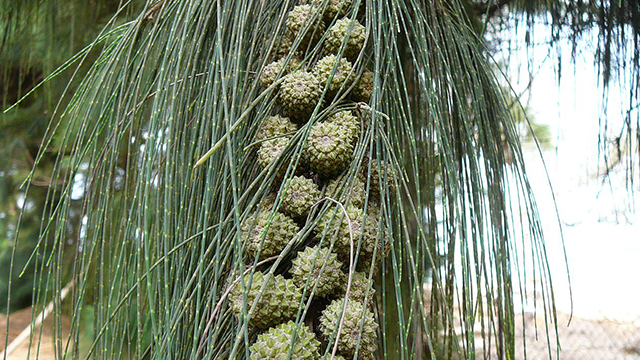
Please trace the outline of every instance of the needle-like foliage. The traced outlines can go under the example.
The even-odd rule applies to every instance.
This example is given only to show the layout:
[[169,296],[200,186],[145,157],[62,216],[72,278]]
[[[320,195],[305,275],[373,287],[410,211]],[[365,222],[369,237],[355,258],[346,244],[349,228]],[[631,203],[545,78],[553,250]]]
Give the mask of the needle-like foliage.
[[[116,15],[96,40],[75,61],[101,46],[101,52],[56,121],[49,127],[37,163],[52,145],[61,153],[52,177],[67,185],[59,192],[53,192],[46,206],[41,238],[54,238],[53,249],[36,249],[52,256],[32,259],[39,267],[37,307],[56,299],[56,318],[63,314],[60,290],[69,283],[75,284],[73,294],[67,301],[72,319],[71,334],[59,343],[58,354],[67,358],[123,359],[206,359],[247,358],[258,334],[247,321],[259,302],[245,300],[239,315],[231,312],[228,296],[234,286],[251,290],[252,274],[262,270],[266,278],[286,272],[287,264],[310,240],[314,222],[306,222],[277,256],[247,258],[242,237],[255,223],[256,214],[279,206],[298,165],[305,161],[304,151],[312,126],[337,110],[351,110],[364,120],[349,163],[341,178],[365,183],[364,210],[380,204],[379,232],[387,239],[389,253],[380,265],[367,267],[366,275],[375,280],[375,291],[363,291],[375,313],[378,329],[375,357],[387,359],[472,359],[496,352],[501,359],[515,357],[515,303],[525,301],[513,293],[527,293],[527,279],[540,280],[541,312],[547,315],[546,333],[555,331],[553,294],[535,205],[528,185],[509,106],[485,56],[482,44],[467,25],[464,8],[458,1],[353,0],[350,16],[362,19],[366,37],[364,48],[354,60],[354,75],[368,69],[373,72],[373,91],[369,103],[347,103],[347,87],[322,91],[323,100],[297,132],[285,135],[281,158],[263,169],[256,163],[256,150],[264,140],[254,140],[263,120],[278,108],[276,91],[282,79],[263,87],[259,77],[286,37],[286,17],[296,4],[292,0],[244,1],[162,0],[148,4],[136,19],[122,23]],[[74,194],[74,177],[83,174],[82,230],[73,252],[64,246]],[[285,61],[291,61],[295,52],[302,53],[300,67],[308,67],[323,56],[320,42],[329,35],[324,29],[309,38],[295,37]],[[315,288],[310,280],[305,286],[294,322],[302,327],[315,310],[308,298]],[[347,268],[358,267],[354,254],[365,253],[364,242],[355,237]],[[320,354],[331,359],[337,333],[326,337]],[[333,199],[324,199],[310,213],[326,210]],[[264,205],[267,194],[275,190],[278,194],[269,207]],[[533,273],[520,273],[524,262],[533,264]],[[124,1],[120,13],[131,5]]]

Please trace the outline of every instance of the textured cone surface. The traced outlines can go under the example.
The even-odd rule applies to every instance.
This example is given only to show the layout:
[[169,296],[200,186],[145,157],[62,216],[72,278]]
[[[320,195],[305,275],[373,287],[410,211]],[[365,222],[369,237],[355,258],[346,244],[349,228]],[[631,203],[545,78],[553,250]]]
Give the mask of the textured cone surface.
[[359,80],[354,88],[352,92],[352,99],[355,101],[368,103],[370,100],[372,95],[374,83],[374,73],[370,71],[365,71],[361,76]]
[[[269,219],[272,213],[264,211],[258,213],[257,218],[249,217],[242,225],[245,252],[251,257],[255,257],[260,249],[260,260],[279,254],[292,238],[296,235],[299,230],[298,225],[289,217],[280,213],[275,213],[269,225]],[[261,248],[262,236],[264,236],[264,241]]]
[[320,199],[321,193],[313,180],[305,178],[301,176],[294,176],[289,182],[287,191],[282,200],[282,211],[294,218],[298,218],[307,216],[312,206]]
[[337,16],[341,17],[345,15],[349,11],[352,4],[352,0],[328,0],[328,2],[324,8],[321,8],[325,1],[326,0],[302,0],[300,4],[310,4],[318,9],[323,11],[323,17],[326,22],[330,22]]
[[300,47],[305,48],[309,43],[314,41],[321,37],[324,32],[326,27],[321,16],[316,16],[318,9],[308,4],[295,6],[289,13],[286,22],[286,26],[292,37],[295,38],[301,31],[305,31],[302,37]]
[[325,191],[326,195],[331,197],[335,200],[347,205],[351,205],[361,209],[363,208],[365,199],[367,197],[365,185],[360,176],[356,176],[349,181],[348,177],[343,175],[329,182]]
[[353,356],[358,347],[358,359],[373,359],[377,346],[377,333],[378,325],[375,320],[372,312],[360,302],[351,300],[347,300],[347,305],[343,314],[343,308],[344,300],[334,300],[321,314],[319,327],[324,339],[329,340],[338,329],[340,321],[340,316],[342,313],[344,318],[341,332],[338,341],[338,350],[342,353],[349,356]]
[[341,127],[344,131],[348,133],[352,142],[356,140],[360,133],[360,121],[357,117],[353,115],[351,111],[345,110],[336,113],[330,116],[325,122],[335,124]]
[[[253,280],[249,289],[247,286],[250,278],[250,274],[244,275],[243,282],[235,285],[229,295],[230,307],[231,311],[239,318],[243,312],[243,308],[248,314],[249,320],[249,325],[255,327],[264,329],[291,319],[296,316],[302,296],[300,289],[294,284],[292,280],[283,278],[281,275],[275,276],[268,276],[257,271],[253,276]],[[249,312],[256,298],[259,298],[256,307],[253,312]],[[263,292],[260,292],[266,278],[268,283]],[[246,304],[243,303],[245,293],[246,291]]]
[[[322,244],[327,247],[333,244],[334,250],[338,255],[338,258],[348,267],[351,249],[351,238],[353,241],[354,261],[357,261],[356,268],[360,271],[368,272],[374,260],[375,260],[374,272],[378,270],[379,265],[388,252],[390,247],[388,236],[381,236],[379,229],[379,211],[376,211],[370,204],[366,218],[363,217],[363,210],[353,206],[348,206],[346,209],[351,226],[345,217],[343,212],[339,211],[332,220],[334,212],[331,208],[318,221],[316,232],[319,236],[326,235],[325,241]],[[357,259],[355,257],[358,247],[360,243],[360,248]]]
[[293,34],[287,30],[284,35],[284,36],[281,37],[281,40],[275,52],[275,57],[278,59],[285,57],[291,52],[292,47],[294,39],[294,34]]
[[282,81],[278,95],[280,103],[286,110],[289,114],[301,122],[306,122],[309,118],[319,101],[322,93],[322,89],[318,80],[313,74],[303,70],[297,70],[287,75]]
[[255,140],[260,141],[274,137],[284,135],[298,130],[297,125],[291,122],[289,118],[280,116],[279,114],[274,116],[268,116],[263,122],[256,136]]
[[369,175],[370,183],[370,198],[376,202],[380,203],[381,191],[381,184],[385,184],[387,187],[387,192],[392,195],[395,189],[396,176],[391,165],[383,161],[372,160],[370,163],[370,175],[368,174],[369,166],[366,165],[362,167],[363,178],[366,179]]
[[273,62],[265,66],[260,76],[260,82],[262,87],[266,88],[273,84],[278,78],[278,75],[284,76],[297,67],[300,63],[296,58],[292,59],[287,63],[285,68],[286,58],[280,58],[282,59]]
[[382,262],[389,252],[390,250],[390,242],[389,237],[386,231],[381,234],[379,226],[379,217],[372,216],[370,221],[369,218],[363,228],[363,235],[360,252],[360,255],[358,259],[357,269],[366,273],[368,273],[372,266],[375,274],[378,271]]
[[[262,142],[258,151],[258,163],[261,169],[269,169],[272,163],[276,162],[281,155],[288,144],[289,139],[281,137],[282,138],[276,138]],[[287,168],[286,164],[281,164],[276,171],[276,178],[281,179],[285,173]]]
[[362,240],[361,244],[360,255],[358,259],[357,270],[368,274],[372,266],[375,274],[378,270],[382,262],[388,254],[391,248],[390,239],[388,233],[385,229],[385,224],[381,220],[381,215],[379,207],[374,202],[370,202],[367,209],[367,216],[365,224],[362,228]]
[[291,274],[296,285],[303,288],[309,280],[307,294],[309,294],[316,284],[315,296],[322,297],[332,293],[341,282],[344,281],[345,275],[341,270],[342,263],[337,260],[337,255],[326,248],[316,247],[306,247],[303,251],[299,252],[292,263]]
[[[348,298],[351,300],[360,302],[365,304],[365,296],[367,300],[367,304],[370,304],[373,297],[375,293],[373,286],[373,279],[369,279],[367,275],[363,272],[355,271],[352,276],[352,281],[351,286],[349,290],[349,294]],[[341,285],[337,290],[337,294],[339,298],[344,298],[346,294],[347,281],[345,280],[339,285]]]
[[[340,355],[336,355],[333,359],[334,360],[345,360],[345,358],[344,357]],[[328,359],[331,359],[329,356]]]
[[262,199],[260,203],[260,211],[267,212],[271,212],[275,203],[276,198],[276,194],[274,193],[270,193]]
[[349,266],[348,261],[351,249],[350,246],[352,236],[354,245],[354,252],[356,251],[361,232],[362,210],[352,206],[345,208],[349,221],[345,216],[345,214],[341,207],[337,207],[338,211],[333,210],[337,208],[330,208],[318,221],[316,228],[316,234],[319,236],[326,236],[322,244],[328,248],[332,243],[335,251],[346,266]]
[[[257,340],[250,348],[250,360],[285,360],[289,358],[289,353],[291,350],[291,360],[315,360],[320,358],[319,351],[320,343],[314,336],[311,330],[302,324],[296,327],[296,325],[292,320],[272,328],[262,334],[258,335]],[[296,334],[294,342],[294,333]]]
[[339,126],[331,123],[317,123],[311,129],[307,143],[306,152],[306,157],[311,170],[325,177],[332,177],[342,172],[352,159],[353,155],[353,146],[349,133]]
[[356,60],[364,45],[366,37],[366,28],[356,20],[351,21],[350,19],[345,17],[345,18],[339,20],[329,29],[329,33],[326,42],[326,47],[327,51],[333,54],[338,54],[343,42],[348,34],[349,34],[344,50],[343,56],[352,62]]
[[344,83],[344,89],[348,88],[353,80],[354,75],[352,71],[353,67],[351,63],[346,58],[339,58],[335,55],[331,54],[324,57],[317,62],[313,69],[313,73],[318,80],[322,89],[328,82],[336,62],[337,64],[336,70],[328,87],[328,93],[331,95],[335,95]]

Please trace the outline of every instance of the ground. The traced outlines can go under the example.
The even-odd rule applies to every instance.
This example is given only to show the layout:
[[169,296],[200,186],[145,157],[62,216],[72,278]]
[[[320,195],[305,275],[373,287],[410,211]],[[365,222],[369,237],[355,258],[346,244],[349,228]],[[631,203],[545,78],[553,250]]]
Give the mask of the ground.
[[[568,315],[560,313],[558,317],[559,326],[558,330],[562,349],[560,359],[567,360],[636,360],[640,359],[640,323],[587,319],[573,317],[569,327],[565,326],[569,319]],[[519,353],[518,359],[524,359],[522,340],[526,340],[527,354],[527,359],[539,360],[548,358],[548,348],[544,331],[544,324],[542,316],[538,316],[538,339],[536,339],[534,317],[527,317],[526,326],[527,331],[525,336],[520,335],[517,340]],[[9,333],[10,344],[29,324],[31,316],[31,308],[11,314],[11,325]],[[48,319],[42,332],[42,343],[40,347],[38,360],[54,360],[54,345],[51,339],[51,320]],[[6,360],[24,360],[28,358],[35,359],[37,348],[34,343],[30,350],[28,339],[10,355]],[[6,334],[6,316],[0,314],[0,339],[4,339]],[[69,320],[64,318],[63,325],[68,328]],[[553,359],[556,359],[554,346],[553,351]],[[36,336],[41,335],[38,329]],[[522,316],[518,322],[522,323]],[[0,340],[3,345],[5,340]]]
[[[561,340],[561,347],[560,360],[600,360],[640,360],[640,323],[624,322],[603,319],[599,320],[573,317],[569,326],[566,326],[571,316],[560,313],[558,317],[558,333]],[[538,340],[535,335],[535,325],[532,320],[526,324],[528,333],[524,336],[519,336],[517,340],[525,340],[527,349],[527,359],[548,359],[548,349],[547,342],[544,332],[544,323],[541,317],[538,322]],[[519,341],[519,359],[524,359],[523,341]],[[557,347],[553,346],[552,350],[554,360]],[[550,340],[555,343],[555,337]]]
[[[49,318],[45,320],[44,326],[36,328],[33,332],[34,339],[31,341],[33,346],[30,346],[30,339],[28,338],[5,359],[8,360],[23,360],[27,359],[54,360],[55,356],[54,342],[52,340],[52,320]],[[29,326],[32,315],[31,307],[11,314],[10,319],[10,324],[8,336],[8,343],[11,344],[20,333]],[[6,331],[7,317],[4,315],[0,315],[0,349],[4,350],[6,345],[5,340],[7,334]],[[65,330],[63,333],[65,340],[68,336],[69,318],[62,318],[62,326]],[[40,347],[36,345],[38,341],[38,337],[42,337]],[[2,358],[3,354],[0,354],[0,358]]]

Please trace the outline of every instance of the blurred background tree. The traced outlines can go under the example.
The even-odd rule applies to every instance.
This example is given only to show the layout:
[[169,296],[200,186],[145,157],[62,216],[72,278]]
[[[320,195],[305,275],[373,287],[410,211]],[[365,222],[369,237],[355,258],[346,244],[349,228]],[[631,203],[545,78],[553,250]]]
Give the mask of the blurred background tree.
[[[39,153],[47,127],[57,125],[59,116],[52,117],[57,107],[65,107],[69,99],[62,96],[67,91],[74,91],[75,85],[69,81],[73,76],[82,77],[96,57],[96,53],[89,54],[84,65],[74,64],[58,75],[43,83],[44,79],[93,41],[119,8],[120,0],[82,1],[67,0],[47,2],[29,1],[3,1],[0,10],[0,94],[3,111],[30,92],[34,92],[11,111],[0,113],[0,214],[0,268],[9,269],[13,261],[12,294],[8,296],[9,276],[0,277],[0,307],[12,311],[31,306],[36,271],[34,261],[28,262],[37,245],[41,244],[35,256],[45,259],[51,252],[50,238],[40,238],[42,216],[46,208],[59,199],[59,191],[74,180],[69,178],[53,179],[53,168],[58,163],[57,171],[65,171],[64,156],[65,151],[54,142],[44,149],[41,165],[34,169],[35,160]],[[65,230],[66,246],[77,246],[82,208],[80,194],[71,207],[69,226]],[[29,179],[30,189],[27,198],[25,179],[33,172]]]

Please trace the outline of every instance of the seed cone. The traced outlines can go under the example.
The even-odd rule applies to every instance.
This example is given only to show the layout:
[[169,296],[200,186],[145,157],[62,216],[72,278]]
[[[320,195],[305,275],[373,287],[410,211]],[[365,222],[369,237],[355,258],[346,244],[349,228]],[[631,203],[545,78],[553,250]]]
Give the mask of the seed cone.
[[329,178],[341,173],[349,163],[353,157],[353,146],[349,132],[346,131],[338,125],[329,123],[317,123],[312,128],[310,132],[305,150],[306,158],[311,170],[325,177]]
[[[322,244],[327,247],[334,243],[334,251],[339,254],[340,259],[344,260],[349,259],[351,238],[353,239],[354,247],[354,251],[356,250],[358,241],[361,233],[362,211],[354,206],[345,207],[346,213],[340,207],[329,208],[325,214],[318,220],[315,231],[319,237],[324,236],[326,237]],[[343,261],[346,265],[347,261]],[[337,208],[337,212],[334,210]]]
[[[283,278],[281,275],[273,276],[256,272],[249,288],[248,285],[250,274],[244,276],[242,282],[235,285],[229,294],[230,310],[239,318],[245,310],[249,319],[248,322],[250,326],[265,329],[285,321],[292,319],[296,316],[302,296],[300,289],[296,287],[292,280]],[[253,311],[250,310],[256,297],[258,301]],[[267,285],[261,294],[261,290],[265,281],[268,281]],[[244,301],[246,295],[246,304]]]
[[336,16],[342,17],[349,11],[352,4],[352,0],[329,0],[327,4],[322,8],[320,7],[324,4],[325,0],[302,0],[301,3],[304,4],[309,4],[317,8],[321,11],[323,11],[323,16],[324,20],[328,23],[332,21]]
[[356,84],[351,94],[353,100],[357,102],[362,102],[369,103],[372,95],[374,82],[374,73],[370,71],[365,71],[361,76],[359,80]]
[[[339,58],[335,55],[331,54],[324,57],[317,62],[313,69],[313,73],[318,80],[322,89],[328,83],[328,92],[330,96],[334,96],[343,84],[345,91],[350,85],[354,76],[352,64],[345,58]],[[336,66],[336,70],[330,82],[329,82],[334,66]]]
[[352,300],[348,300],[344,314],[343,309],[344,300],[339,299],[332,302],[322,313],[320,320],[320,331],[325,339],[329,340],[338,329],[342,313],[344,318],[342,325],[342,330],[337,341],[339,351],[348,356],[354,356],[358,348],[358,359],[374,359],[374,354],[377,348],[377,331],[378,327],[373,314],[365,305],[360,302]]
[[349,134],[352,143],[358,138],[360,132],[360,121],[357,117],[353,115],[351,111],[347,110],[335,113],[331,116],[324,122],[338,125],[340,127]]
[[304,70],[297,70],[287,75],[281,84],[278,95],[280,103],[290,116],[294,117],[299,122],[303,123],[307,122],[309,118],[319,101],[322,94],[322,89],[318,80],[314,75]]
[[349,180],[347,176],[343,175],[329,182],[325,190],[325,194],[342,203],[348,206],[351,205],[361,209],[363,208],[365,200],[367,196],[364,182],[362,181],[361,176],[355,176],[353,179]]
[[282,211],[294,218],[301,218],[307,216],[311,208],[320,198],[321,194],[316,184],[310,179],[300,176],[295,176],[289,181],[287,190],[282,200]]
[[390,241],[386,232],[380,233],[379,226],[379,218],[366,223],[363,230],[363,237],[361,245],[360,255],[358,259],[357,269],[366,273],[373,267],[374,273],[377,273],[384,259],[390,251]]
[[[262,211],[257,214],[257,218],[251,217],[247,218],[243,223],[241,228],[243,233],[244,244],[244,248],[247,255],[254,257],[260,252],[260,260],[276,255],[280,254],[282,250],[297,233],[299,229],[298,225],[289,217],[280,213],[274,213],[270,224],[269,221],[272,213],[267,211]],[[261,240],[264,236],[264,242]]]
[[274,137],[284,135],[298,130],[297,125],[291,122],[289,118],[278,115],[270,116],[265,118],[255,138],[256,141],[260,141]]
[[[373,279],[369,279],[367,274],[359,271],[354,271],[352,275],[352,281],[348,296],[349,299],[363,303],[365,303],[365,296],[367,300],[367,304],[370,304],[374,296],[375,292],[373,285]],[[344,298],[346,294],[347,281],[345,279],[336,290],[337,298]]]
[[380,202],[382,193],[381,184],[385,184],[387,192],[391,194],[395,191],[396,175],[391,165],[385,161],[371,160],[370,163],[370,175],[368,174],[369,170],[369,166],[365,164],[362,168],[363,179],[367,179],[369,176],[371,190],[369,195],[372,200],[378,203]]
[[317,14],[318,9],[308,4],[302,4],[294,7],[289,13],[286,22],[286,26],[292,37],[295,38],[299,33],[304,32],[302,35],[300,47],[304,49],[309,43],[317,41],[325,31],[326,27],[321,15]]
[[290,53],[293,45],[294,35],[287,30],[284,35],[281,37],[280,42],[277,47],[274,53],[275,58],[278,59],[285,57]]
[[274,193],[270,193],[267,195],[261,200],[259,210],[265,212],[269,212],[273,210],[273,207],[275,203],[276,198],[276,194]]
[[291,351],[291,360],[315,360],[320,358],[319,351],[320,343],[314,336],[313,332],[304,325],[297,326],[292,320],[269,329],[268,331],[258,335],[257,340],[250,348],[250,360],[284,360],[289,359],[289,352]]
[[292,263],[293,265],[290,272],[292,274],[294,283],[300,287],[304,287],[309,281],[307,293],[309,294],[315,285],[315,296],[322,297],[332,293],[341,282],[344,281],[345,275],[341,270],[342,264],[337,258],[336,254],[332,252],[327,248],[316,247],[306,247],[303,251],[299,252]]
[[260,76],[260,82],[262,87],[266,88],[273,84],[278,78],[278,75],[284,76],[296,68],[300,64],[299,60],[293,58],[286,64],[286,58],[282,58],[278,60],[273,62],[272,62],[264,67]]
[[[379,229],[379,213],[371,207],[365,219],[363,216],[363,210],[353,206],[346,207],[349,222],[341,209],[334,215],[334,210],[330,209],[319,219],[316,228],[316,234],[327,237],[322,244],[327,247],[333,243],[334,245],[334,251],[338,254],[338,258],[348,267],[351,250],[351,241],[353,238],[353,245],[354,259],[357,263],[356,269],[363,271],[368,272],[372,264],[375,264],[374,271],[378,271],[378,266],[384,257],[388,253],[390,246],[388,236],[381,236]],[[355,257],[359,244],[360,248],[357,260]]]
[[[282,154],[288,144],[289,139],[283,137],[279,137],[261,143],[257,153],[258,157],[257,161],[261,169],[269,169],[271,165],[277,161]],[[276,178],[281,179],[285,175],[287,167],[286,164],[281,164],[276,170]]]
[[[356,20],[352,20],[346,17],[339,20],[329,29],[329,33],[326,42],[326,48],[329,53],[338,54],[343,42],[346,41],[343,56],[347,58],[349,61],[354,62],[357,58],[364,45],[366,37],[366,28]],[[349,38],[346,39],[347,33]]]

